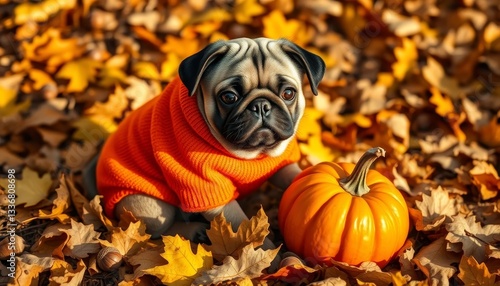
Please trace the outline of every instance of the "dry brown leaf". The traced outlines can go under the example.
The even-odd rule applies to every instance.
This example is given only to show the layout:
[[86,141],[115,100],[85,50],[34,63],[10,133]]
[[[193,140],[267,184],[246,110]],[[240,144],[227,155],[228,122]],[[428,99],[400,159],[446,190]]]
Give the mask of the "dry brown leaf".
[[97,253],[99,251],[100,247],[98,239],[101,233],[94,231],[93,225],[85,225],[81,223],[77,222],[72,219],[71,222],[71,228],[62,230],[62,231],[68,235],[68,240],[63,251],[65,255],[74,258],[78,259],[85,258],[89,256],[89,254]]
[[98,195],[93,198],[88,205],[84,205],[82,219],[84,223],[90,225],[94,225],[94,229],[97,229],[103,226],[109,231],[114,230],[114,223],[108,218],[105,215],[100,201],[102,197]]
[[255,216],[248,220],[241,223],[236,232],[234,232],[230,223],[228,223],[222,213],[212,220],[210,229],[207,230],[207,235],[211,242],[211,245],[206,245],[205,248],[209,251],[211,251],[214,258],[219,261],[222,261],[225,257],[230,256],[237,257],[239,253],[245,246],[250,244],[254,247],[258,247],[262,245],[266,237],[269,233],[269,225],[267,217],[262,207]]
[[460,258],[459,254],[448,251],[446,247],[447,242],[443,236],[433,242],[429,245],[424,247],[418,252],[413,261],[418,267],[428,278],[431,285],[449,285],[449,279],[458,270],[452,265],[459,262]]
[[110,239],[106,240],[100,240],[101,245],[116,248],[124,256],[130,256],[136,254],[144,244],[151,236],[145,233],[146,227],[142,221],[138,221],[135,223],[131,223],[125,231],[118,227],[114,228],[112,231]]
[[51,256],[57,258],[64,259],[64,255],[63,250],[70,238],[64,231],[70,228],[70,225],[64,225],[58,222],[57,224],[46,227],[40,237],[31,248],[32,253],[41,256]]
[[446,74],[444,69],[440,63],[432,57],[428,57],[426,66],[422,68],[422,73],[424,77],[430,85],[436,88],[443,93],[444,93],[454,99],[464,98],[464,93],[461,89],[457,80],[457,79],[450,77]]
[[458,207],[455,199],[450,198],[448,191],[443,190],[440,185],[437,189],[433,189],[430,196],[423,194],[422,201],[416,201],[416,206],[422,213],[423,220],[421,225],[418,221],[416,226],[417,230],[430,231],[437,231],[445,223],[451,222],[451,217],[455,216],[458,212]]
[[224,260],[222,265],[213,267],[212,269],[205,272],[193,282],[196,284],[216,284],[225,281],[230,281],[235,279],[248,277],[249,278],[255,278],[261,276],[263,270],[269,267],[276,256],[278,254],[279,248],[272,250],[265,250],[259,249],[255,250],[251,244],[247,244],[242,250],[240,257],[236,259],[231,256],[227,256]]
[[459,266],[460,272],[457,276],[467,285],[488,286],[499,285],[495,283],[496,275],[492,275],[484,263],[479,264],[472,256],[468,257],[464,255],[461,260]]
[[485,225],[483,228],[480,223],[476,221],[476,216],[470,216],[466,218],[462,216],[458,215],[453,217],[453,221],[445,226],[448,232],[446,239],[453,244],[461,244],[461,248],[466,256],[472,256],[480,263],[486,260],[487,257],[486,252],[486,248],[487,244],[494,245],[500,240],[500,225]]
[[39,285],[40,274],[44,271],[44,267],[36,264],[31,264],[23,262],[21,259],[16,259],[16,267],[15,276],[12,280],[13,283],[8,285]]
[[469,172],[472,178],[472,181],[480,191],[481,197],[484,201],[485,200],[491,199],[497,196],[500,189],[500,178],[494,166],[487,162],[474,160],[473,162],[474,166]]

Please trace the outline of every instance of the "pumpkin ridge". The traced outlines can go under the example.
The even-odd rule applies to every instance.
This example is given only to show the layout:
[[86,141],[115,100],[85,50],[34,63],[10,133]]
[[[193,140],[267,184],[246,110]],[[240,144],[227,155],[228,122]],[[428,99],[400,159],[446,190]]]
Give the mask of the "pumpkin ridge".
[[[340,200],[340,196],[344,197],[349,200],[349,207],[352,203],[353,197],[349,194],[345,192],[338,192],[322,204],[322,205],[314,215],[309,221],[307,226],[304,232],[311,235],[310,239],[312,240],[314,235],[312,235],[317,233],[317,230],[313,229],[310,229],[310,227],[317,227],[318,223],[317,221],[325,214],[324,210],[330,206],[334,200]],[[346,224],[349,211],[345,212],[344,219],[342,220],[338,218],[337,222],[342,224],[341,230],[344,230]],[[302,253],[310,252],[304,248],[308,245],[303,240],[301,245],[303,246]],[[337,255],[339,251],[342,247],[344,239],[341,237],[339,245],[339,249],[336,254]],[[312,257],[316,260],[323,261],[323,257],[319,257],[313,254]],[[307,237],[308,236],[304,236],[303,239]],[[335,217],[331,219],[336,219]]]

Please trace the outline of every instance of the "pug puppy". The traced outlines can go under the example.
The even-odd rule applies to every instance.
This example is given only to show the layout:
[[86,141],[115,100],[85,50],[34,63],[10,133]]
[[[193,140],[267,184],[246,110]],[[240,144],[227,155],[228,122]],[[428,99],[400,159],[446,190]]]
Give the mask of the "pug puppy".
[[[148,232],[154,237],[167,234],[179,234],[193,240],[202,236],[208,225],[202,222],[198,223],[190,219],[190,214],[197,214],[209,221],[222,212],[235,230],[247,217],[235,199],[254,191],[266,180],[285,190],[301,170],[297,163],[300,157],[298,146],[294,136],[305,107],[305,99],[303,93],[303,79],[307,77],[312,92],[317,95],[317,87],[324,74],[325,64],[321,58],[286,40],[256,39],[240,38],[231,40],[215,42],[183,61],[179,68],[179,77],[173,80],[160,95],[126,117],[116,132],[108,138],[97,160],[90,164],[84,174],[88,189],[95,189],[95,178],[98,193],[103,195],[104,208],[107,215],[119,217],[124,211],[130,211],[145,222]],[[268,239],[263,247],[269,248],[273,245]]]

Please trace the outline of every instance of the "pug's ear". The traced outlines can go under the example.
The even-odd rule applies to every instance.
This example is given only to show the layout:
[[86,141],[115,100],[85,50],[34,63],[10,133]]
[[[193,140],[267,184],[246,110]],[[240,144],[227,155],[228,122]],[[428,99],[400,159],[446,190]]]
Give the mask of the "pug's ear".
[[193,55],[188,57],[181,62],[178,72],[181,80],[183,84],[187,87],[190,96],[194,95],[198,87],[201,78],[204,72],[210,64],[220,56],[224,54],[228,51],[229,47],[225,45],[224,41],[217,41],[207,46],[203,49]]
[[325,72],[325,64],[323,60],[317,55],[312,53],[285,39],[280,39],[281,46],[284,51],[303,68],[309,80],[310,86],[314,95],[318,94],[317,86],[318,88],[319,83],[323,77]]

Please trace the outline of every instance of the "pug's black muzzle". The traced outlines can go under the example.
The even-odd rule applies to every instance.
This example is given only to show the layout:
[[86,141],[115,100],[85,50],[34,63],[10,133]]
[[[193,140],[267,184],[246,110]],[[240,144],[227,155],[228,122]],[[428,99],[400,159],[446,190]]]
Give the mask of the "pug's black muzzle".
[[272,147],[278,143],[291,137],[294,132],[294,125],[293,120],[288,111],[281,106],[282,105],[266,98],[261,97],[252,100],[243,111],[241,107],[233,111],[228,117],[224,125],[222,134],[230,142],[246,149],[265,146]]

